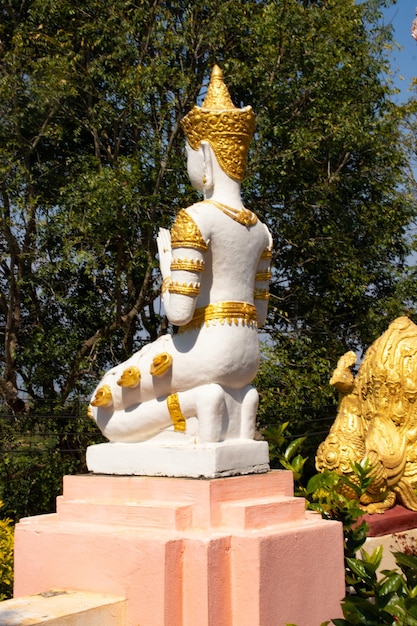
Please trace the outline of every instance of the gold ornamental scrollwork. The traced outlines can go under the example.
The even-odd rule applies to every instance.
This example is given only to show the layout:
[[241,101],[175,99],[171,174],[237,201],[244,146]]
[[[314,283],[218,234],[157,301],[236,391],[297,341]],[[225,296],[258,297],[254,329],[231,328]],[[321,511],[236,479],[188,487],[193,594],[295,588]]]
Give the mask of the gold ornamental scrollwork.
[[250,106],[240,109],[235,107],[225,84],[221,69],[216,64],[213,69],[206,97],[202,107],[195,106],[182,120],[181,124],[189,144],[194,150],[198,149],[202,141],[207,141],[211,146],[222,169],[234,180],[241,181],[244,177],[249,147],[255,128],[255,116]]
[[393,322],[385,333],[374,342],[368,350],[355,378],[351,368],[355,365],[356,356],[352,351],[341,356],[330,382],[339,392],[339,404],[337,416],[325,441],[320,444],[316,457],[316,466],[319,471],[334,470],[355,480],[351,465],[353,461],[359,463],[367,459],[369,463],[372,482],[360,499],[360,503],[369,513],[380,513],[391,507],[398,501],[411,510],[417,510],[417,383],[417,327],[408,317],[400,317]]
[[171,231],[171,244],[173,249],[180,248],[191,248],[205,252],[208,250],[208,244],[204,239],[197,225],[189,214],[182,208],[178,213]]

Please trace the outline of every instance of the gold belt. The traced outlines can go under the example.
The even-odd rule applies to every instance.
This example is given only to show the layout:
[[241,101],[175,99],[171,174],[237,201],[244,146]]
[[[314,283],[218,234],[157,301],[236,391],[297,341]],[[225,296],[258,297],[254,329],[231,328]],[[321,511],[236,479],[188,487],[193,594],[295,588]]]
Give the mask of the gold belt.
[[209,326],[211,322],[220,322],[220,324],[226,323],[230,325],[234,324],[237,325],[240,323],[245,326],[257,327],[257,311],[254,305],[244,302],[219,302],[196,309],[192,320],[186,325],[179,327],[179,332],[200,328],[204,325]]

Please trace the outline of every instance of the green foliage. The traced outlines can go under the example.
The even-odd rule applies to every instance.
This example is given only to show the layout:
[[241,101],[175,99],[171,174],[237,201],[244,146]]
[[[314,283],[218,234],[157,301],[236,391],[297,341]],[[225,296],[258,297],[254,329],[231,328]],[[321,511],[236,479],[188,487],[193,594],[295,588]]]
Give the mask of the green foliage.
[[300,437],[292,440],[283,451],[283,447],[286,440],[284,433],[290,423],[286,422],[275,426],[271,426],[263,431],[263,436],[268,441],[269,447],[269,455],[271,467],[277,467],[277,464],[285,469],[292,471],[296,482],[300,481],[303,475],[303,471],[307,458],[298,453],[307,437]]
[[3,501],[3,514],[15,521],[23,517],[56,511],[56,497],[62,493],[62,477],[67,474],[82,473],[86,472],[85,451],[88,445],[104,440],[98,432],[94,423],[83,415],[77,415],[78,408],[74,406],[72,412],[55,409],[55,413],[27,415],[14,419],[1,416],[0,423],[0,440],[1,444],[0,467],[0,496]]
[[[11,598],[13,594],[13,559],[14,531],[11,521],[7,519],[0,519],[0,601],[1,601]],[[0,500],[0,508],[2,507],[2,503]]]
[[[345,546],[345,557],[354,557],[358,550],[363,544],[366,538],[367,526],[365,522],[357,525],[358,519],[364,514],[359,505],[359,498],[366,490],[372,480],[367,476],[369,468],[364,468],[355,462],[352,466],[354,475],[357,480],[351,480],[345,476],[341,476],[334,471],[327,471],[317,474],[310,478],[304,490],[304,494],[307,500],[309,508],[318,512],[326,519],[341,521],[343,525]],[[348,495],[352,491],[357,494],[357,500],[343,494],[347,491]],[[347,584],[351,586],[351,582],[347,580]]]
[[[267,426],[266,438],[272,443],[271,437],[275,429],[277,436],[284,430],[287,438],[299,439],[308,431],[309,435],[300,447],[307,458],[306,471],[309,476],[314,472],[314,458],[316,449],[327,433],[336,415],[337,399],[334,390],[328,383],[332,369],[332,364],[326,354],[325,348],[314,348],[311,344],[311,340],[307,337],[297,340],[283,337],[272,346],[263,345],[261,363],[255,383],[260,395],[260,402],[257,416],[258,428],[262,431]],[[274,448],[270,450],[272,463],[275,463]]]
[[371,626],[388,625],[417,626],[417,556],[411,556],[400,552],[394,554],[399,571],[395,570],[384,570],[381,576],[377,576],[377,571],[380,565],[382,557],[382,547],[378,547],[371,555],[362,549],[362,559],[352,558],[347,559],[355,592],[347,596],[342,603],[344,619],[336,619],[331,622],[336,626],[351,626],[367,624]]

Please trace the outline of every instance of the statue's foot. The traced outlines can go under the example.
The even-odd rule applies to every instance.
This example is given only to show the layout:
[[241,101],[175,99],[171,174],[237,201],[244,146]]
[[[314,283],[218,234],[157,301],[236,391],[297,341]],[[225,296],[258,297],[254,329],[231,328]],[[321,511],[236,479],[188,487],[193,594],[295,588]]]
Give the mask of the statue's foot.
[[379,502],[372,502],[366,505],[361,506],[367,513],[372,514],[381,514],[395,505],[396,499],[396,495],[394,491],[390,491],[385,499]]
[[188,415],[192,413],[198,418],[199,428],[199,442],[217,442],[229,439],[253,439],[255,434],[255,425],[258,402],[258,392],[252,386],[248,385],[241,389],[234,389],[222,386],[216,383],[212,383],[178,394],[180,405],[184,404],[184,408]]

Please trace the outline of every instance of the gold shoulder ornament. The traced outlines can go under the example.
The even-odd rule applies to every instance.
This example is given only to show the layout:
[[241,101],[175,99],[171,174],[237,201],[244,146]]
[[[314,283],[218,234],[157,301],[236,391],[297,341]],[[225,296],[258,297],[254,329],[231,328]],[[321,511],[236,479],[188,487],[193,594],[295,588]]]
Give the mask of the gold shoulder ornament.
[[207,251],[208,245],[204,239],[197,225],[191,216],[183,209],[181,209],[178,214],[171,230],[171,244],[173,249],[178,248],[192,248],[203,251]]

